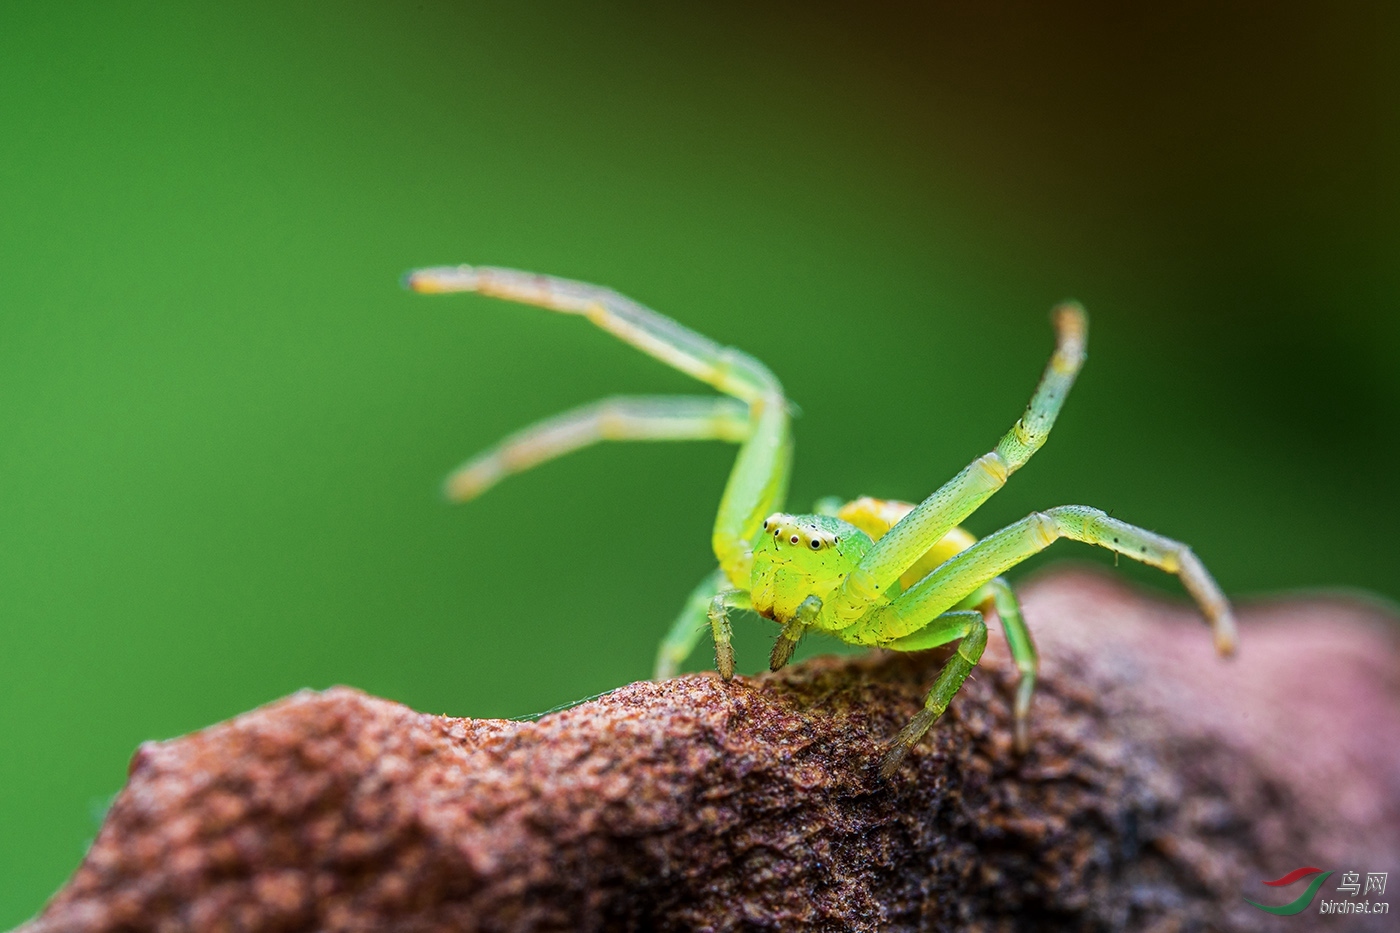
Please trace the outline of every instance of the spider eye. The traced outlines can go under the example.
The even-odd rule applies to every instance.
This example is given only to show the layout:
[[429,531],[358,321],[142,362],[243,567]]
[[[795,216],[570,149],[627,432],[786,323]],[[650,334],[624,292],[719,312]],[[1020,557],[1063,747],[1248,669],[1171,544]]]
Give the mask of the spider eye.
[[821,546],[821,541],[818,539],[813,539],[811,542],[811,548],[814,550],[819,550]]
[[763,523],[763,530],[765,531],[769,530],[770,523],[767,519]]
[[798,535],[795,534],[790,537],[790,543],[794,545],[798,544],[800,539]]

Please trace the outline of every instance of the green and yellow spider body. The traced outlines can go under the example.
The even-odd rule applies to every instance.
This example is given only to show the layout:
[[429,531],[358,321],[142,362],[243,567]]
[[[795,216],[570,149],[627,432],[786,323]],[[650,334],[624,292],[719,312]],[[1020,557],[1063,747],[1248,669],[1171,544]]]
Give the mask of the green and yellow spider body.
[[782,512],[793,453],[789,404],[776,377],[758,360],[715,342],[611,290],[570,280],[492,267],[455,266],[419,270],[406,277],[409,288],[422,293],[475,292],[583,317],[637,348],[723,392],[725,396],[609,398],[532,425],[464,464],[446,482],[448,497],[461,501],[475,497],[506,476],[602,440],[722,440],[741,444],[716,516],[712,542],[718,567],[696,587],[658,650],[656,677],[672,676],[707,630],[712,634],[720,676],[733,677],[730,611],[745,608],[782,626],[769,661],[773,670],[785,665],[804,634],[817,630],[853,644],[911,652],[954,642],[958,645],[926,697],[924,709],[895,737],[880,769],[887,777],[943,712],[985,649],[988,618],[997,617],[1020,676],[1014,708],[1018,749],[1027,749],[1027,719],[1039,660],[1014,593],[1001,574],[1062,537],[1094,544],[1176,574],[1201,607],[1222,656],[1234,651],[1235,627],[1229,603],[1198,558],[1184,545],[1083,506],[1062,506],[1035,513],[979,540],[959,526],[1043,445],[1085,358],[1087,318],[1078,304],[1064,303],[1053,312],[1056,348],[1023,415],[997,444],[918,504],[876,499],[822,500],[811,515]]
[[[864,498],[843,505],[828,500],[818,503],[819,510],[825,507],[829,514],[795,515],[775,513],[765,520],[754,548],[749,590],[752,611],[763,617],[784,625],[794,619],[801,604],[812,595],[824,600],[859,563],[869,549],[901,518],[915,507],[911,503]],[[912,565],[891,588],[887,596],[896,597],[904,587],[915,584],[936,567],[976,542],[975,536],[961,528],[954,528]],[[854,642],[850,631],[828,613],[818,613],[810,628]],[[884,519],[889,515],[898,515],[891,522]],[[879,640],[858,643],[878,644]]]

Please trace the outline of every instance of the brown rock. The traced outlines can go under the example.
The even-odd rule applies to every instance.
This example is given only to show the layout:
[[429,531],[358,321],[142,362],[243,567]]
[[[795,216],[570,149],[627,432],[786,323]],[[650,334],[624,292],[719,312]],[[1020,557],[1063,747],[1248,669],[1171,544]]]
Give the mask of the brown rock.
[[[433,717],[345,688],[296,695],[182,739],[143,745],[132,760],[131,777],[81,868],[26,931],[575,930],[1307,929],[1325,917],[1275,918],[1245,904],[1242,895],[1278,904],[1301,890],[1259,885],[1303,864],[1363,872],[1395,869],[1400,857],[1400,663],[1394,618],[1366,602],[1319,598],[1244,608],[1240,658],[1216,660],[1207,631],[1185,606],[1155,601],[1099,576],[1072,572],[1030,586],[1025,611],[1044,652],[1044,680],[1033,710],[1033,752],[1022,761],[1012,754],[1007,704],[1012,668],[996,643],[949,713],[888,784],[874,778],[880,747],[914,711],[940,660],[935,654],[818,659],[776,675],[721,683],[712,674],[625,686],[602,698],[531,723]],[[1347,929],[1367,929],[1365,918],[1347,917]]]

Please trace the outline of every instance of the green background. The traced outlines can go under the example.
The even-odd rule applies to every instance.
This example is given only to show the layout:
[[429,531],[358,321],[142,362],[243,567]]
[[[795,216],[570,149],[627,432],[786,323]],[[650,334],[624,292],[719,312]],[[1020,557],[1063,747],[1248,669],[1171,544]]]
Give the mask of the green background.
[[[1019,413],[1050,348],[1047,308],[1072,294],[1092,312],[1091,359],[1047,449],[969,524],[982,534],[1037,507],[1082,501],[1191,542],[1232,594],[1344,585],[1400,596],[1396,416],[1400,401],[1400,218],[1395,22],[1361,7],[1177,5],[1172,13],[1035,5],[696,5],[663,13],[642,4],[3,4],[0,21],[0,926],[28,917],[73,869],[138,742],[175,736],[304,687],[348,683],[428,711],[477,716],[527,715],[647,675],[657,637],[708,564],[708,529],[733,451],[717,444],[597,448],[511,481],[465,509],[445,506],[437,482],[460,459],[532,419],[613,392],[695,391],[693,383],[580,323],[473,297],[426,299],[401,292],[397,277],[412,265],[474,260],[605,282],[771,364],[801,406],[793,506],[833,493],[920,497],[994,442]],[[742,624],[740,664],[760,667],[770,632]],[[1067,545],[1053,553],[1108,564],[1112,557]],[[1134,578],[1176,594],[1176,582],[1124,567]]]

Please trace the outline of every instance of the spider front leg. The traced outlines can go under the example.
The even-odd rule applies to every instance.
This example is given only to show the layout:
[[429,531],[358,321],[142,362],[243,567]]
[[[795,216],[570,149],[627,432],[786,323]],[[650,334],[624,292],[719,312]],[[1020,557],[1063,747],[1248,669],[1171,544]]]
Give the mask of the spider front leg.
[[922,629],[887,644],[891,650],[916,651],[939,646],[960,638],[957,649],[948,661],[925,698],[924,708],[901,729],[882,759],[879,770],[881,778],[889,778],[896,771],[911,747],[919,741],[942,715],[982,655],[987,642],[987,628],[982,612],[965,610],[945,613],[937,617]]

